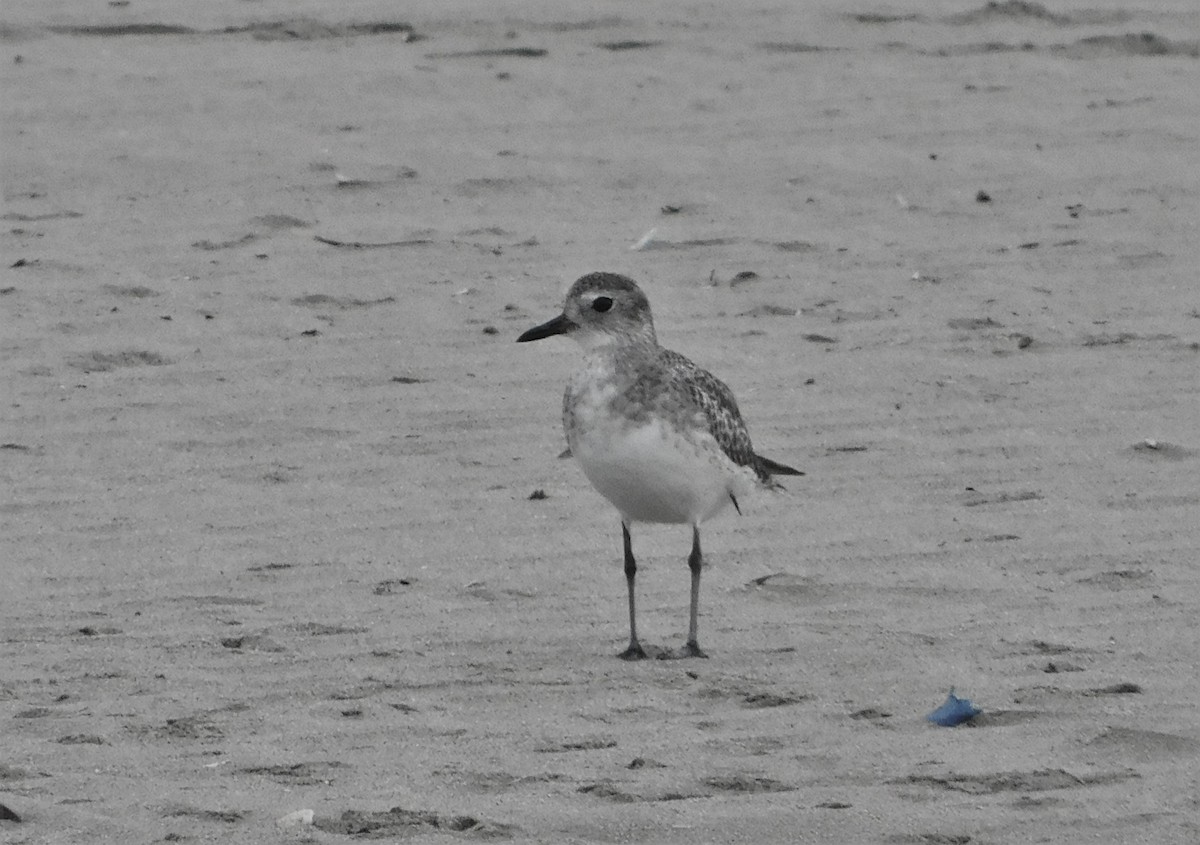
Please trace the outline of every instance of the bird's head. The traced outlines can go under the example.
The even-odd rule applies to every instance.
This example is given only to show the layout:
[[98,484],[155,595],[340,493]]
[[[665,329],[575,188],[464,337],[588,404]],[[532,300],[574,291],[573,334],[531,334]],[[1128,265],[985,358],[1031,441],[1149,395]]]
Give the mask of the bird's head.
[[526,331],[518,338],[518,342],[529,342],[560,334],[573,336],[585,349],[594,349],[613,344],[646,343],[657,344],[648,298],[633,280],[615,273],[595,272],[579,278],[571,287],[566,296],[562,313],[553,319]]

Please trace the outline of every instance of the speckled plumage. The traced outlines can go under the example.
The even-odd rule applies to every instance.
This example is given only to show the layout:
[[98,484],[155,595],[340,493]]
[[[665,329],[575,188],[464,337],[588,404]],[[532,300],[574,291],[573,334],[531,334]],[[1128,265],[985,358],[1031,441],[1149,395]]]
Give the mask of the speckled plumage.
[[723,382],[685,357],[658,345],[647,297],[631,279],[613,273],[593,273],[578,279],[568,293],[562,315],[521,335],[520,341],[536,340],[556,334],[571,334],[585,348],[585,362],[569,381],[563,400],[563,423],[570,449],[594,487],[621,512],[630,603],[631,643],[623,657],[646,656],[637,640],[632,579],[635,568],[628,531],[633,522],[685,523],[693,525],[693,594],[687,654],[702,655],[695,639],[700,567],[699,524],[724,509],[756,484],[768,484],[773,474],[802,474],[756,454],[732,392]]

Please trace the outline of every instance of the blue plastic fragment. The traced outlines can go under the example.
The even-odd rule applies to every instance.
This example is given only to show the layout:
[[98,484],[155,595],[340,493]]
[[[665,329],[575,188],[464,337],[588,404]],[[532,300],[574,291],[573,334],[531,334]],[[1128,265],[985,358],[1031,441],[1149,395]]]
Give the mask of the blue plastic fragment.
[[969,720],[982,713],[981,709],[976,707],[969,699],[957,697],[952,687],[945,702],[939,707],[927,715],[927,720],[940,726],[947,727],[953,727]]

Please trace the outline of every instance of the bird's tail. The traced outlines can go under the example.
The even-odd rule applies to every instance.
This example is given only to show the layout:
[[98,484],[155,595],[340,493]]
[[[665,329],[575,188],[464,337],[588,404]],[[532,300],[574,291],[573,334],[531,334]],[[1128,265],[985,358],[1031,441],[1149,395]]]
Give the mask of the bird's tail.
[[771,484],[771,477],[775,475],[804,476],[804,472],[756,454],[755,459],[755,469],[761,481],[767,484]]

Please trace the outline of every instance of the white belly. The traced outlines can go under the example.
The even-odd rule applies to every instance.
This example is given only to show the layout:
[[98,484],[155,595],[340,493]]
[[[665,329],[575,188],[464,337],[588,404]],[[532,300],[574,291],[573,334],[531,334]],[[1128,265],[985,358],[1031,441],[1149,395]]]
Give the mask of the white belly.
[[695,432],[681,434],[662,421],[652,417],[633,427],[623,420],[592,420],[570,438],[572,451],[592,485],[615,506],[625,519],[634,521],[696,524],[716,514],[731,503],[730,494],[737,495],[751,484],[748,475],[725,456],[710,435]]

